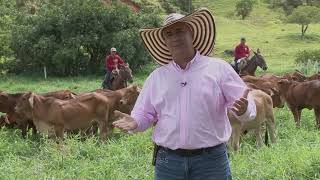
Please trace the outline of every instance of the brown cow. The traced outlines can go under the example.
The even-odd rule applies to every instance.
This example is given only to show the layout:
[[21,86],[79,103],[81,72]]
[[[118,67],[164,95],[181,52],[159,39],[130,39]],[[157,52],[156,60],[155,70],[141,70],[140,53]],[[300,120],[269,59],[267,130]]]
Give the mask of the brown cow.
[[255,131],[256,141],[257,146],[259,147],[263,145],[262,134],[263,125],[266,124],[268,130],[270,134],[272,144],[276,142],[276,140],[275,121],[273,113],[272,101],[271,97],[262,91],[260,90],[253,90],[249,92],[249,95],[253,97],[256,105],[256,117],[254,120],[246,122],[242,122],[237,119],[231,111],[228,111],[228,115],[232,129],[232,133],[231,137],[229,141],[229,145],[236,151],[239,150],[240,146],[240,139],[242,133],[249,130],[253,130]]
[[277,83],[279,80],[284,79],[283,77],[268,73],[266,74],[265,74],[259,77],[269,81]]
[[275,82],[259,77],[252,76],[246,75],[248,76],[243,76],[241,77],[242,79],[246,84],[249,88],[262,90],[263,91],[272,97],[273,107],[283,108],[284,106],[284,99],[280,96],[278,84]]
[[33,119],[36,126],[40,132],[52,134],[54,133],[58,138],[62,139],[65,130],[69,131],[86,130],[91,127],[93,123],[97,122],[99,124],[100,134],[100,139],[104,140],[106,137],[111,124],[110,119],[114,110],[119,108],[120,100],[133,90],[137,89],[136,87],[132,86],[116,91],[103,92],[103,90],[100,92],[85,93],[77,96],[73,99],[65,101],[51,98],[48,98],[30,93],[24,95],[16,107],[17,112],[23,114],[28,117]]
[[306,77],[307,82],[308,81],[315,80],[320,80],[320,73],[319,72],[317,73],[312,75],[308,77]]
[[79,129],[86,129],[91,126],[92,122],[96,121],[99,123],[100,135],[101,140],[105,139],[107,134],[107,126],[110,114],[109,115],[110,103],[111,103],[108,98],[98,93],[92,92],[94,93],[86,93],[76,97],[75,99],[67,100],[61,100],[49,97],[40,96],[33,93],[28,93],[22,96],[16,107],[16,111],[20,113],[33,120],[34,123],[39,131],[43,133],[48,133],[51,137],[53,134],[60,139],[63,139],[65,129],[71,131]]
[[293,71],[295,72],[290,73],[286,73],[282,78],[290,80],[297,81],[301,82],[306,80],[307,77],[300,71],[298,70]]
[[102,94],[105,96],[110,99],[111,98],[113,98],[115,102],[114,103],[111,109],[111,114],[112,114],[109,121],[109,125],[111,125],[107,127],[112,127],[113,129],[112,123],[115,119],[114,120],[113,113],[115,109],[124,113],[130,114],[140,93],[140,89],[136,86],[135,85],[131,85],[126,88],[118,89],[120,90],[115,91],[104,89],[98,89],[95,91]]
[[97,89],[96,92],[101,93],[107,97],[118,96],[119,96],[120,100],[117,108],[116,106],[115,109],[120,111],[124,113],[130,114],[137,99],[139,95],[140,91],[140,90],[136,85],[132,85],[125,88],[120,89],[116,91],[115,91],[104,89]]
[[309,76],[304,75],[301,71],[297,70],[295,70],[295,71],[291,73],[287,73],[282,76],[282,77],[271,74],[266,74],[261,76],[262,78],[276,82],[282,79],[286,79],[301,82],[305,81],[318,80],[316,79],[320,80],[320,74],[319,72],[308,77]]
[[285,99],[288,105],[294,116],[294,119],[296,123],[297,127],[300,127],[301,113],[303,108],[314,109],[315,114],[316,118],[316,125],[319,129],[320,127],[320,82],[319,80],[315,80],[303,82],[299,82],[287,80],[281,80],[277,83],[279,83],[280,91],[281,94]]
[[[17,103],[24,93],[9,94],[4,92],[0,92],[0,112],[6,113],[8,119],[8,123],[9,121],[11,126],[12,125],[18,124],[17,125],[22,131],[22,137],[26,137],[27,132],[28,128],[34,129],[33,130],[33,134],[37,133],[36,129],[31,119],[27,119],[24,117],[15,112],[15,107]],[[71,99],[75,97],[75,93],[74,93],[69,90],[60,90],[62,91],[58,91],[41,94],[44,96],[48,97],[52,97],[60,99]]]
[[304,75],[301,71],[295,70],[295,72],[287,74],[286,74],[282,77],[285,78],[289,80],[292,80],[300,82],[307,81],[316,80],[320,80],[320,74],[319,72],[314,74],[310,76],[308,76]]

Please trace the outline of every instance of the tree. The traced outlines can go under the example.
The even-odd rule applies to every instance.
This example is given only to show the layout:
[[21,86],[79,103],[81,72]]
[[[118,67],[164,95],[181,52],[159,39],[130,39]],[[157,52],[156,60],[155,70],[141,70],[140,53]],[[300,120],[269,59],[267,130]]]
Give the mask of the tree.
[[145,64],[151,58],[148,54],[139,36],[139,28],[144,27],[153,27],[161,25],[159,19],[156,15],[139,13],[134,13],[128,7],[121,4],[113,3],[107,6],[103,5],[99,0],[74,0],[66,2],[65,0],[55,0],[42,5],[34,14],[27,14],[23,11],[17,18],[17,24],[12,31],[12,39],[11,46],[16,56],[16,65],[12,67],[11,72],[17,73],[22,72],[30,72],[41,73],[42,68],[46,66],[49,74],[59,76],[91,74],[101,73],[103,68],[103,60],[111,47],[116,46],[121,56],[129,63],[131,68],[135,69],[141,65]]
[[236,3],[236,14],[237,16],[241,16],[242,19],[245,19],[251,12],[253,8],[254,2],[254,0],[241,0]]
[[282,8],[284,11],[286,15],[290,15],[293,11],[296,8],[303,5],[314,6],[320,7],[320,0],[267,0],[267,1],[270,5],[271,8]]
[[290,15],[293,11],[296,8],[302,5],[303,5],[304,1],[303,3],[303,0],[287,0],[283,1],[282,7],[286,15]]
[[305,37],[304,36],[309,26],[309,24],[314,23],[319,23],[320,21],[320,8],[318,8],[314,6],[299,6],[299,7],[293,10],[292,14],[288,16],[288,21],[289,23],[293,23],[301,25],[301,37]]
[[6,59],[7,57],[12,56],[12,50],[10,49],[11,33],[11,29],[12,25],[14,22],[14,17],[16,12],[15,9],[15,3],[10,0],[0,0],[0,46],[0,62],[2,57],[3,58]]

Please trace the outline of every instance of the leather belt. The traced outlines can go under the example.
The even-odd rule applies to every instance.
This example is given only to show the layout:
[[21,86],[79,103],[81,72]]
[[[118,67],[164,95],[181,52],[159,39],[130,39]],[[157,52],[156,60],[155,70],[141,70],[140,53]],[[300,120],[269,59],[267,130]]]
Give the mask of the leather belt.
[[223,143],[212,147],[211,147],[196,149],[179,149],[173,150],[165,147],[159,146],[159,150],[161,149],[167,151],[167,152],[171,152],[181,156],[194,156],[199,155],[205,152],[209,152],[215,149],[220,147],[221,146],[226,144]]

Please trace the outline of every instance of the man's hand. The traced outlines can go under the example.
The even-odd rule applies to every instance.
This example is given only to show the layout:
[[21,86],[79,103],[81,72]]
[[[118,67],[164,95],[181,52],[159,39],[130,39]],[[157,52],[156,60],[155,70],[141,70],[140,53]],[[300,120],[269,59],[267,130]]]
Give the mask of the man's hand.
[[117,128],[127,132],[128,131],[136,129],[138,126],[137,122],[129,115],[116,110],[115,109],[114,114],[116,119],[118,119],[117,121],[113,122],[113,126]]
[[248,99],[247,101],[248,93],[252,90],[250,89],[246,89],[244,92],[243,96],[239,99],[235,101],[232,108],[231,109],[232,111],[236,113],[237,116],[240,116],[244,114],[247,110],[248,104]]

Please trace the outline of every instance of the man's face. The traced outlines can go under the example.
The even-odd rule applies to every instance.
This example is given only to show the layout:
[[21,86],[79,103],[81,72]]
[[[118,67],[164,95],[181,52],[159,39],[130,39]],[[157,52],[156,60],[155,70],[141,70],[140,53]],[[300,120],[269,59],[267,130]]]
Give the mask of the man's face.
[[246,40],[245,39],[241,39],[241,43],[244,44],[246,43]]
[[162,31],[165,41],[165,42],[169,50],[172,54],[179,53],[183,53],[191,48],[193,49],[193,37],[192,33],[190,29],[186,23],[179,22],[179,23],[174,24],[164,29],[163,32]]
[[116,51],[111,51],[111,55],[114,56],[116,55]]

